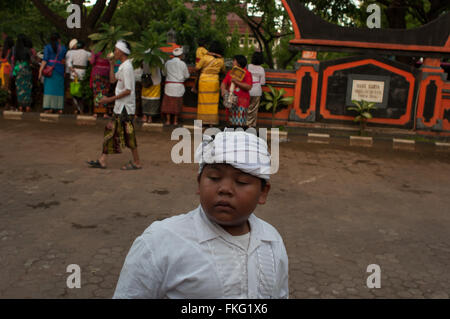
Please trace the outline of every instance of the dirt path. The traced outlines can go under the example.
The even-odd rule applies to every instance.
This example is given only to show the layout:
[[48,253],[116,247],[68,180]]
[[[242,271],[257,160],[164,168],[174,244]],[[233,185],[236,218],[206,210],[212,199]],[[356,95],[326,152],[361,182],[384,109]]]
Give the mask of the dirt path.
[[[289,254],[291,298],[397,298],[450,297],[450,153],[395,151],[390,148],[360,148],[344,146],[308,144],[302,137],[280,145],[280,170],[272,179],[272,188],[268,203],[258,208],[256,214],[274,225],[283,236]],[[21,121],[0,120],[0,268],[0,298],[111,298],[124,259],[134,239],[153,221],[188,211],[197,206],[196,177],[197,166],[193,164],[175,165],[170,158],[170,151],[175,142],[170,140],[170,131],[138,134],[138,143],[144,167],[141,171],[122,172],[118,169],[131,158],[128,152],[110,158],[107,170],[90,169],[84,162],[97,157],[101,147],[103,128]],[[66,285],[66,266],[77,263],[81,268],[82,289],[68,289]],[[381,289],[369,289],[366,285],[368,264],[378,264],[381,268]]]

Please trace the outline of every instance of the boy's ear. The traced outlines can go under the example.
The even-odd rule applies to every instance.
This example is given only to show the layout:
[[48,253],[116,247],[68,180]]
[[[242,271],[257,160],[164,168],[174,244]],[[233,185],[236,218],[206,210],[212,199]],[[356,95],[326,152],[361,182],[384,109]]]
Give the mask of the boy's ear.
[[198,184],[197,182],[197,189],[196,194],[199,195],[200,193],[200,183],[201,175],[198,175],[197,180]]
[[266,184],[263,188],[259,197],[258,204],[262,205],[265,204],[271,187],[270,183],[266,183]]

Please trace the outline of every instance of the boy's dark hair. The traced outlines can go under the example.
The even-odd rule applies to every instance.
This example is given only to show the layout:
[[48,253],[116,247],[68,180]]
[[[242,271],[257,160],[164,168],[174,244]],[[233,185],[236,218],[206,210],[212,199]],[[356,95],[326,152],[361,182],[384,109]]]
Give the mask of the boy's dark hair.
[[241,68],[245,68],[247,65],[247,58],[245,56],[241,55],[235,55],[234,58],[237,62],[238,64]]
[[262,65],[264,61],[264,57],[262,52],[254,52],[252,56],[251,63],[254,65]]
[[224,48],[221,42],[217,41],[213,41],[210,46],[209,51],[214,53],[219,54],[223,56],[224,52]]
[[[261,182],[261,190],[263,190],[267,184],[267,181],[265,179],[261,178],[259,178]],[[200,173],[199,175],[198,173],[197,180],[199,184],[203,171],[203,169]],[[206,165],[205,166],[206,168]]]
[[81,40],[79,41],[78,41],[77,45],[77,49],[83,49],[85,47],[85,43]]

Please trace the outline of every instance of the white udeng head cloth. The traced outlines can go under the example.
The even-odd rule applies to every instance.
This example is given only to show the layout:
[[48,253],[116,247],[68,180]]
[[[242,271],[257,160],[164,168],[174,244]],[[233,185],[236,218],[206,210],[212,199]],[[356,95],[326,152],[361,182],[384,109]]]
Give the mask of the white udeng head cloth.
[[72,39],[69,43],[69,49],[75,49],[78,43],[77,39],[73,38],[75,39]]
[[199,161],[199,175],[206,164],[219,163],[223,163],[228,164],[244,172],[269,181],[271,170],[271,160],[266,141],[253,134],[241,131],[226,131],[217,133],[214,138],[208,135],[203,135],[203,141],[198,147],[195,154],[196,161]]
[[173,56],[177,57],[182,55],[183,53],[183,48],[181,47],[177,48],[175,48],[172,53],[173,55]]
[[118,40],[115,46],[117,48],[123,52],[128,55],[130,55],[131,52],[130,51],[127,47],[127,46],[123,40],[119,40],[119,42]]

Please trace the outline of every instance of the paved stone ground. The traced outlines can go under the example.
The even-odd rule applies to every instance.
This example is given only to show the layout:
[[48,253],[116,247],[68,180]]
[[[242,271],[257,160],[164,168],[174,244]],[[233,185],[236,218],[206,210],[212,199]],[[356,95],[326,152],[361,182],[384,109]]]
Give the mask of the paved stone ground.
[[[368,148],[351,147],[334,143],[327,145],[308,144],[304,138],[294,137],[291,141],[280,145],[280,170],[272,179],[272,188],[268,204],[257,208],[257,215],[274,225],[284,238],[290,261],[290,298],[450,298],[450,153],[425,148],[415,152],[394,150],[391,146]],[[138,143],[145,168],[140,171],[123,172],[118,168],[130,158],[128,152],[110,158],[108,170],[89,169],[84,161],[96,158],[100,150],[103,129],[101,125],[91,127],[23,121],[0,120],[0,298],[111,298],[124,260],[133,240],[152,222],[187,211],[197,206],[195,164],[176,165],[170,161],[170,150],[175,141],[170,141],[170,131],[138,133]],[[67,289],[66,284],[66,266],[77,263],[81,268],[82,289]],[[381,268],[381,289],[369,289],[366,285],[368,264],[378,264]]]

